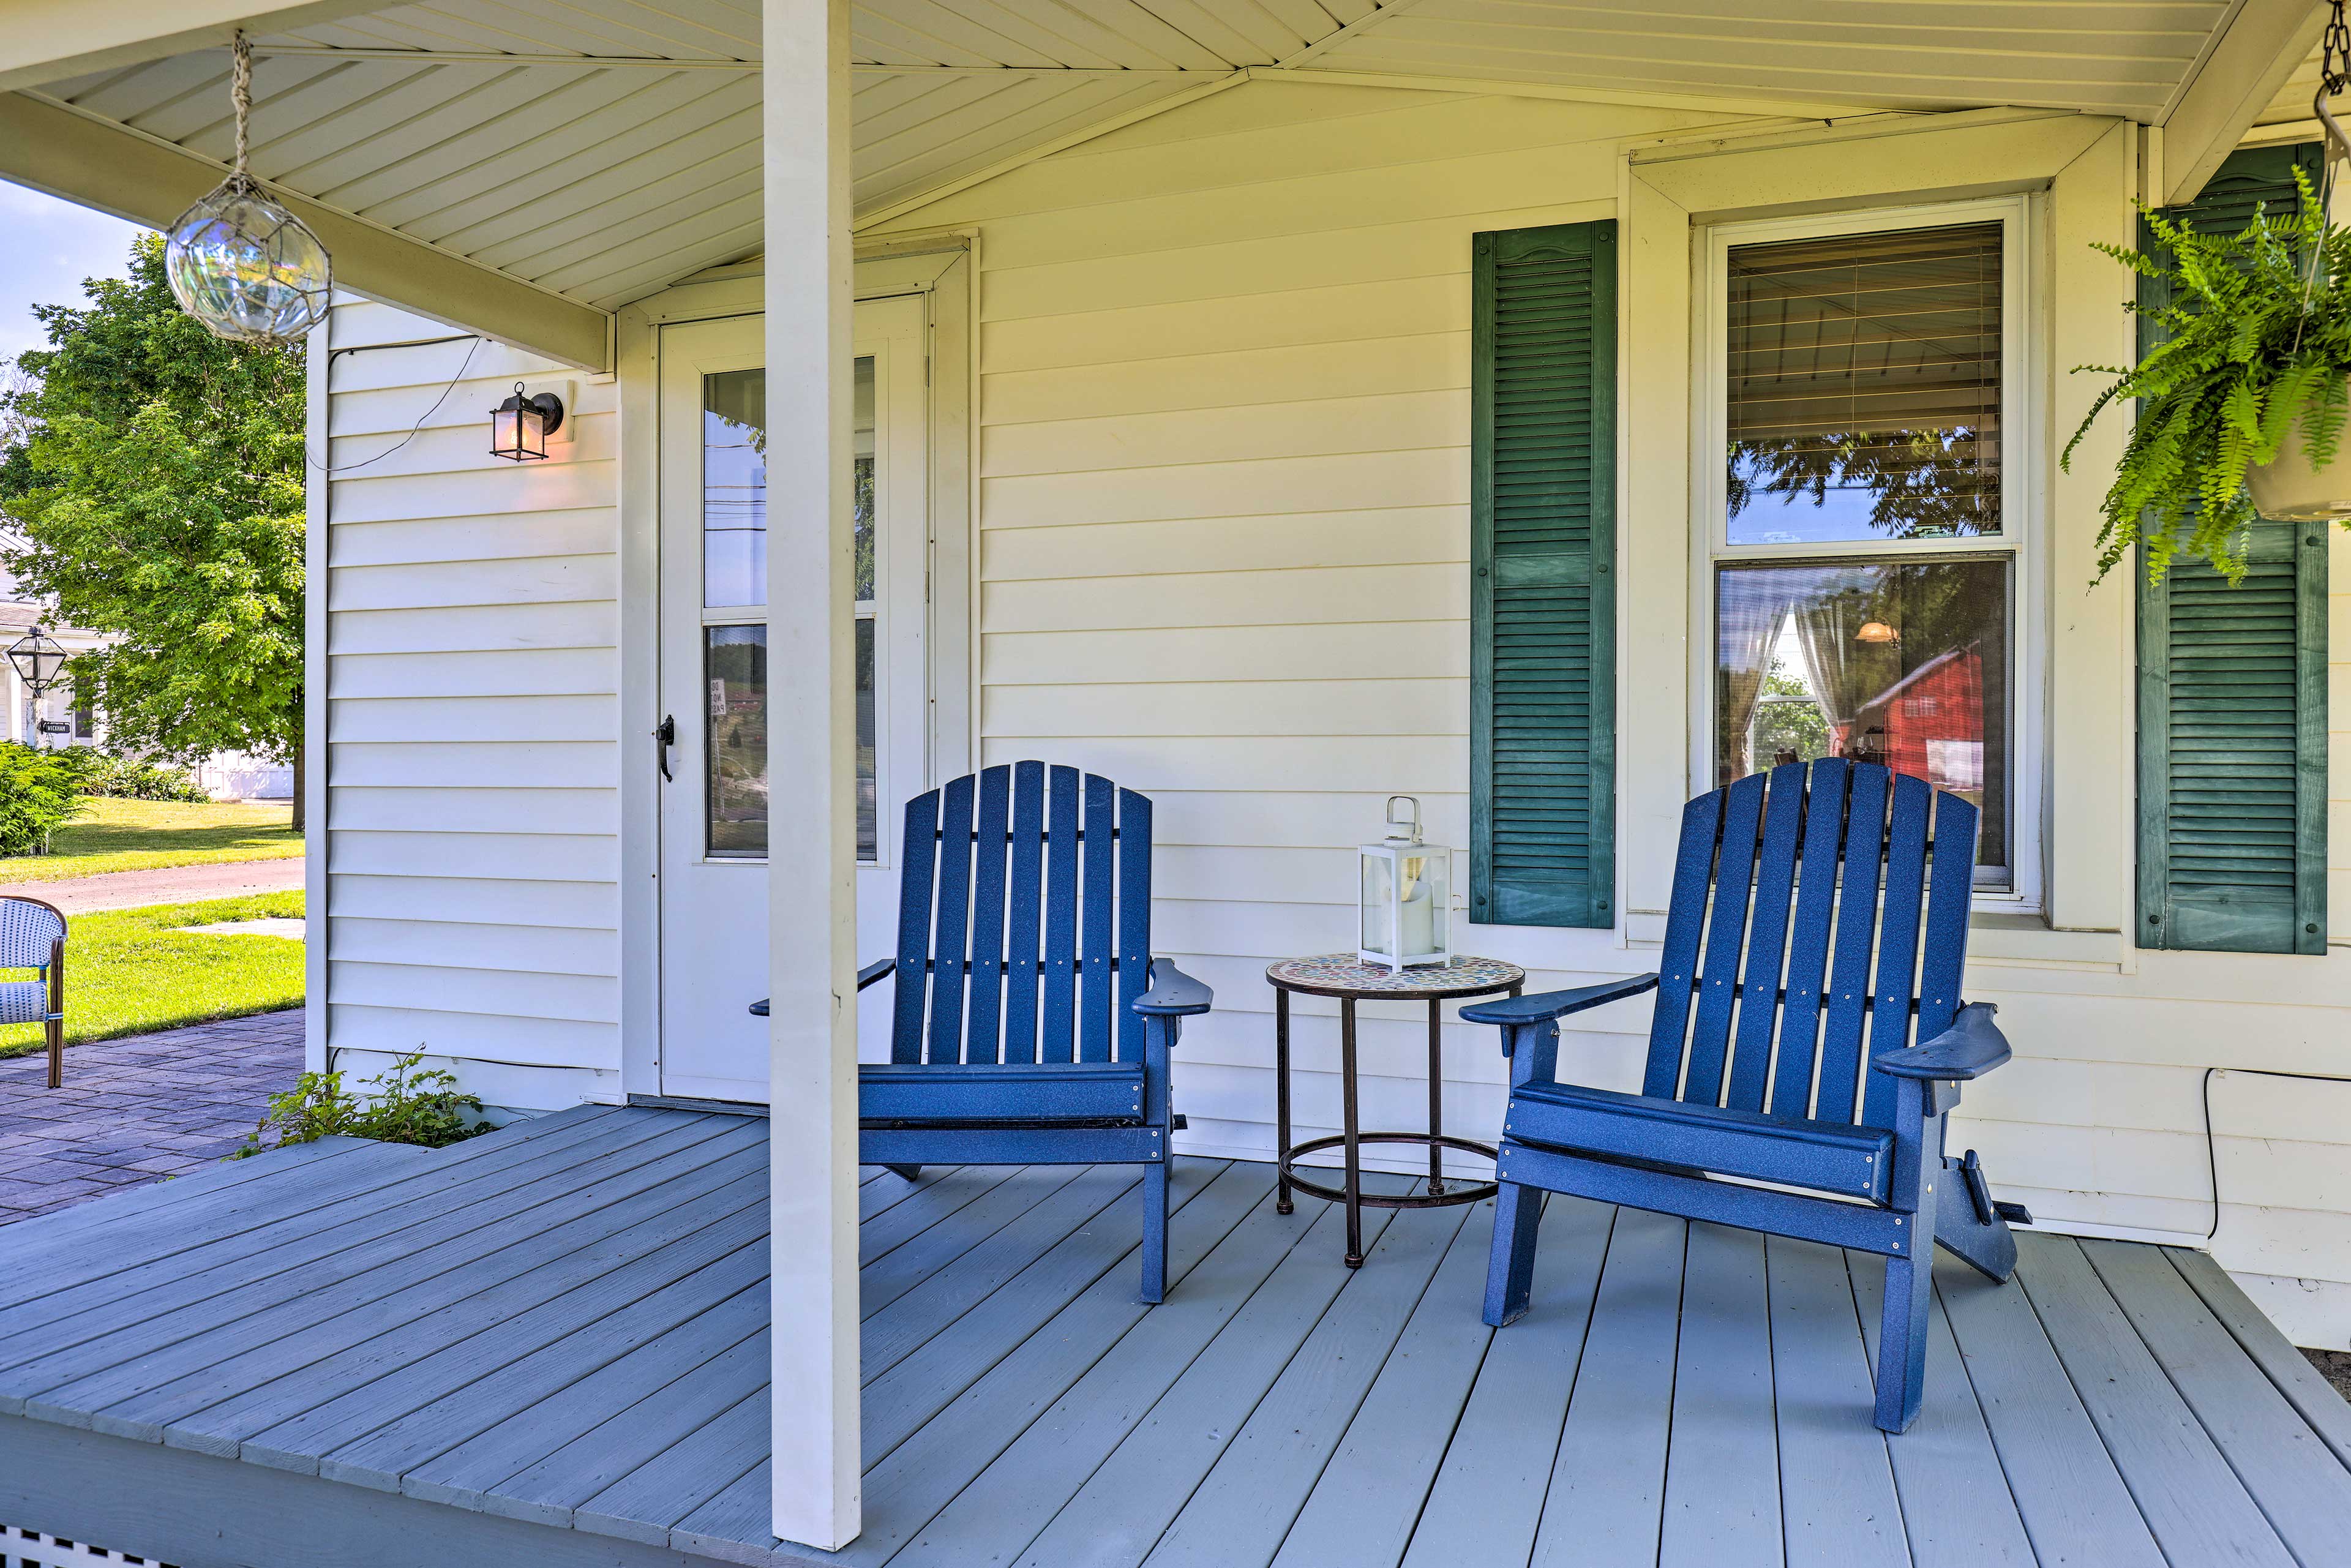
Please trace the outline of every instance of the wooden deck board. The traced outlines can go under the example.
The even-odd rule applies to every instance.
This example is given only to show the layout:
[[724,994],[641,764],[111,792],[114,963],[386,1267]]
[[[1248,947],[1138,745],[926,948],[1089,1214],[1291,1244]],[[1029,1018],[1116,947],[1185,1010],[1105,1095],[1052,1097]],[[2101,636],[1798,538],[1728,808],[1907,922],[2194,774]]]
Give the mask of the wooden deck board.
[[[972,1562],[1014,1563],[1296,1249],[1336,1242],[1343,1223],[1328,1209],[1280,1215],[1265,1194],[1244,1219],[1181,1280],[1191,1282],[1141,1319],[1069,1389],[890,1560],[893,1568],[960,1568]],[[1233,1179],[1255,1185],[1247,1174]]]
[[196,1252],[157,1260],[99,1281],[67,1288],[8,1312],[0,1364],[27,1386],[45,1386],[119,1361],[127,1340],[99,1354],[73,1355],[78,1347],[134,1329],[139,1345],[158,1348],[219,1324],[207,1303],[234,1292],[241,1313],[306,1297],[419,1251],[423,1237],[454,1234],[560,1199],[600,1173],[643,1164],[657,1153],[699,1141],[694,1130],[650,1124],[601,1142],[590,1159],[574,1145],[592,1129],[580,1128],[569,1138],[514,1144],[497,1160],[454,1169],[433,1165],[414,1176],[353,1201],[347,1216],[329,1209],[246,1233]]
[[[2234,1563],[2311,1568],[2351,1534],[2351,1413],[2206,1257],[2030,1235],[2017,1281],[1998,1287],[1948,1260],[1938,1270],[1925,1412],[1910,1434],[1888,1440],[1870,1424],[1879,1260],[1565,1198],[1548,1201],[1531,1312],[1501,1332],[1479,1321],[1490,1208],[1368,1212],[1369,1262],[1342,1267],[1337,1210],[1313,1199],[1275,1215],[1267,1166],[1186,1160],[1176,1172],[1169,1301],[1155,1310],[1134,1300],[1140,1202],[1132,1168],[925,1168],[917,1180],[861,1172],[867,1354],[865,1534],[836,1555],[769,1538],[765,1120],[664,1108],[591,1107],[443,1152],[290,1151],[110,1215],[103,1201],[0,1248],[17,1310],[0,1319],[0,1405],[36,1432],[76,1427],[187,1448],[225,1478],[293,1469],[329,1492],[477,1518],[476,1530],[569,1530],[670,1561],[896,1568],[1453,1568],[1454,1564],[2040,1563],[2099,1568]],[[19,1270],[62,1266],[41,1290]]]
[[[1019,1559],[1019,1568],[1132,1568],[1147,1555],[1352,1278],[1332,1253],[1303,1243],[1290,1253],[1142,1420],[1114,1448]],[[1375,1210],[1365,1213],[1364,1235],[1367,1249],[1383,1239],[1391,1213]],[[1320,1227],[1309,1241],[1329,1249],[1328,1228]]]
[[1144,1562],[1149,1568],[1261,1568],[1271,1563],[1464,1224],[1462,1209],[1401,1210],[1366,1255],[1363,1270],[1332,1303]]
[[[119,1436],[147,1437],[150,1426],[173,1445],[235,1456],[243,1440],[278,1422],[371,1382],[383,1371],[539,1300],[603,1249],[657,1244],[664,1228],[734,1187],[736,1197],[762,1175],[758,1146],[733,1148],[713,1159],[707,1150],[730,1141],[725,1135],[598,1186],[627,1193],[609,1203],[596,1187],[577,1194],[580,1213],[553,1225],[526,1224],[380,1272],[393,1290],[323,1320],[305,1310],[299,1332],[267,1339],[236,1355],[179,1370],[197,1357],[178,1354],[151,1366],[130,1365],[110,1371],[94,1425]],[[355,1290],[325,1303],[332,1307],[361,1293]]]
[[[2033,1563],[2032,1546],[1938,1296],[1930,1302],[1926,1399],[1916,1426],[1887,1442],[1915,1568],[1963,1568]],[[1875,1255],[1846,1252],[1846,1266],[1873,1368],[1877,1354],[1885,1260]]]
[[[869,1467],[878,1463],[1038,1331],[1038,1325],[1107,1278],[1110,1291],[1139,1294],[1139,1260],[1134,1281],[1121,1273],[1141,1233],[1140,1193],[1130,1184],[1115,1201],[1096,1211],[1096,1220],[1073,1229],[1025,1268],[960,1314],[951,1332],[936,1334],[865,1384],[864,1457]],[[1179,1214],[1215,1183],[1225,1168],[1221,1163],[1193,1162],[1171,1177],[1171,1207]]]
[[2351,1467],[2351,1402],[2346,1402],[2209,1255],[2165,1248],[2162,1251],[2205,1305],[2342,1463]]
[[1353,1568],[1363,1562],[1395,1563],[1402,1558],[1494,1333],[1460,1304],[1482,1291],[1494,1218],[1491,1200],[1472,1208],[1345,1431],[1345,1439],[1331,1458],[1272,1559],[1278,1568]]
[[2023,1291],[2013,1283],[1997,1285],[1948,1256],[1935,1261],[1936,1287],[2000,1459],[2007,1487],[2040,1562],[2097,1568],[2163,1568],[2164,1559]]
[[1014,1167],[960,1166],[908,1195],[905,1199],[860,1222],[860,1266],[868,1265],[993,1191],[1012,1175]]
[[1666,1568],[1776,1564],[1782,1560],[1779,1458],[1774,1424],[1771,1331],[1763,1238],[1701,1222],[1689,1227],[1658,1562]]
[[[128,1423],[183,1406],[164,1396],[172,1381],[221,1369],[205,1386],[225,1385],[209,1397],[183,1406],[188,1413],[253,1385],[237,1380],[246,1371],[262,1379],[308,1364],[295,1354],[307,1346],[322,1355],[350,1343],[365,1319],[334,1320],[408,1290],[429,1290],[437,1272],[487,1256],[500,1257],[513,1272],[592,1219],[569,1213],[572,1207],[632,1196],[642,1206],[674,1201],[675,1178],[711,1158],[693,1128],[665,1130],[653,1145],[638,1145],[564,1168],[534,1191],[539,1206],[496,1207],[486,1215],[461,1202],[371,1248],[358,1272],[343,1272],[334,1253],[294,1270],[295,1291],[282,1278],[256,1278],[229,1297],[231,1310],[209,1289],[190,1289],[191,1305],[59,1352],[56,1364],[36,1363],[0,1375],[0,1393],[38,1397],[54,1409],[103,1412],[119,1401],[136,1401],[142,1408],[117,1413]],[[379,1311],[395,1323],[405,1299]],[[743,1145],[739,1156],[756,1160],[756,1145]],[[115,1435],[152,1437],[136,1427]]]
[[1885,1437],[1866,1416],[1875,1396],[1873,1371],[1859,1328],[1857,1308],[1842,1251],[1816,1243],[1771,1237],[1767,1243],[1774,1381],[1786,1560],[1793,1564],[1905,1565],[1911,1562]]
[[11,1238],[10,1255],[24,1271],[0,1282],[0,1311],[6,1311],[62,1286],[110,1278],[137,1265],[192,1252],[205,1246],[299,1214],[326,1208],[396,1182],[423,1166],[424,1151],[392,1145],[371,1145],[313,1164],[312,1179],[296,1182],[251,1181],[222,1194],[217,1202],[176,1207],[119,1222],[18,1244]]
[[1610,1237],[1590,1324],[1543,1505],[1531,1560],[1539,1568],[1600,1568],[1604,1564],[1656,1562],[1687,1228],[1681,1219],[1628,1209],[1618,1212]]
[[[865,1434],[864,1534],[834,1555],[844,1564],[878,1564],[891,1558],[1148,1312],[1138,1298],[1140,1215],[1113,1208],[1108,1222],[1068,1238],[1072,1242],[1106,1235],[1113,1243],[1075,1260],[1041,1259],[1035,1270],[1048,1279],[1091,1273],[1087,1285],[1071,1295],[1049,1286],[1037,1297],[1009,1287],[987,1304],[1027,1311],[1020,1333],[1001,1334],[1001,1324],[974,1320],[934,1344],[966,1349],[964,1327],[987,1364],[984,1375],[970,1376],[973,1362],[954,1356],[931,1366],[914,1357],[893,1372],[925,1385],[914,1397],[933,1411],[904,1436],[878,1425]],[[1177,1173],[1169,1259],[1171,1281],[1178,1280],[1217,1246],[1265,1195],[1247,1178],[1228,1182],[1223,1163],[1196,1162]],[[767,1543],[765,1477],[740,1483],[684,1521],[670,1541],[679,1550],[710,1552],[749,1532]]]
[[2173,1563],[2245,1564],[2252,1568],[2293,1568],[2294,1560],[2177,1388],[2090,1265],[2079,1244],[2069,1238],[2036,1235],[2020,1238],[2020,1281],[2157,1541]]
[[[1016,1176],[1002,1188],[1015,1212],[1009,1222],[877,1310],[865,1314],[862,1337],[864,1382],[870,1385],[899,1362],[933,1343],[967,1312],[1102,1211],[1139,1180],[1138,1167],[1037,1167]],[[953,1234],[940,1239],[943,1250],[954,1249]],[[1032,1176],[1035,1186],[1014,1187]],[[923,1238],[901,1251],[921,1249]]]
[[1458,1563],[1524,1563],[1531,1557],[1582,1355],[1600,1274],[1617,1210],[1609,1206],[1554,1194],[1547,1198],[1535,1266],[1536,1293],[1527,1314],[1490,1341],[1459,1421],[1443,1457],[1405,1558],[1404,1568],[1451,1568]]
[[2304,1564],[2351,1554],[2343,1522],[2351,1519],[2351,1475],[2274,1385],[2231,1375],[2241,1356],[2228,1333],[2161,1254],[2145,1247],[2089,1241],[2082,1249],[2121,1309],[2280,1537]]
[[[948,1264],[995,1241],[997,1246],[982,1257],[1003,1253],[1009,1243],[997,1240],[1000,1233],[1083,1174],[1084,1166],[1017,1168],[963,1210],[959,1224],[927,1228],[861,1266],[861,1310],[868,1325],[909,1291],[929,1280]],[[868,1334],[887,1333],[904,1318],[910,1325],[896,1331],[900,1342],[920,1343],[924,1328],[936,1318],[917,1318],[913,1307],[868,1329]],[[872,1223],[881,1224],[921,1199],[912,1197]],[[1031,1227],[1029,1234],[1037,1234],[1044,1227]]]
[[[321,1465],[343,1446],[432,1406],[450,1395],[486,1386],[512,1362],[577,1334],[573,1354],[597,1354],[610,1330],[604,1319],[624,1309],[641,1310],[681,1279],[739,1253],[750,1252],[741,1268],[755,1269],[765,1218],[764,1172],[721,1187],[713,1197],[720,1217],[688,1229],[657,1223],[639,1227],[534,1273],[526,1290],[486,1291],[480,1307],[413,1335],[390,1357],[375,1347],[333,1362],[340,1390],[319,1404],[292,1378],[282,1397],[246,1406],[240,1418],[252,1429],[240,1439],[240,1458],[298,1470]],[[329,1479],[360,1479],[364,1472]]]

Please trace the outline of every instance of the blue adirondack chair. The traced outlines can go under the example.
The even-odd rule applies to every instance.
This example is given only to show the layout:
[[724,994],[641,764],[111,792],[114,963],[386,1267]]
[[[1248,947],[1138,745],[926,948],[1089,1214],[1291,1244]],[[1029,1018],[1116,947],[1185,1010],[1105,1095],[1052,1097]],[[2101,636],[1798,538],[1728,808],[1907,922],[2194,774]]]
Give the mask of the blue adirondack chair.
[[1144,1166],[1143,1301],[1165,1298],[1171,1134],[1185,1123],[1171,1108],[1170,1060],[1184,1018],[1210,1010],[1211,989],[1150,955],[1152,806],[1147,798],[1073,768],[1029,761],[987,768],[912,799],[905,810],[897,953],[860,971],[858,990],[894,977],[891,1061],[860,1068],[860,1160],[913,1177],[924,1164],[1140,1164]]
[[[1944,1155],[1944,1114],[1959,1103],[1959,1084],[2000,1066],[2011,1053],[1987,1005],[1959,1001],[1979,818],[1972,804],[1880,766],[1823,758],[1783,767],[1697,798],[1685,810],[1659,974],[1462,1009],[1465,1020],[1499,1025],[1512,1082],[1499,1161],[1500,1187],[1484,1318],[1499,1328],[1527,1311],[1543,1189],[1882,1254],[1886,1262],[1875,1420],[1888,1433],[1907,1430],[1921,1406],[1933,1247],[1938,1241],[1997,1281],[2012,1273],[2017,1250],[2006,1222],[2031,1223],[2021,1206],[1994,1202],[1974,1151],[1955,1162]],[[1643,1092],[1632,1095],[1555,1082],[1559,1018],[1655,988],[1656,997]]]

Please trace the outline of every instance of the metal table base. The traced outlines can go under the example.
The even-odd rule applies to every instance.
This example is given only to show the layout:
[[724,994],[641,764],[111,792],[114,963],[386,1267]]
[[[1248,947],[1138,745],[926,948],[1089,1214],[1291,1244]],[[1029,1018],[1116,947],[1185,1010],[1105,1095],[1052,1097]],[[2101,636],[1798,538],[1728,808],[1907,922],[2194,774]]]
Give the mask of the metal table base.
[[[1504,991],[1515,998],[1523,989],[1523,975],[1510,983],[1428,997],[1428,1123],[1426,1132],[1364,1131],[1359,1124],[1356,1006],[1358,999],[1419,999],[1416,994],[1390,998],[1376,992],[1360,994],[1284,984],[1268,974],[1275,990],[1277,1092],[1277,1212],[1293,1212],[1293,1190],[1346,1205],[1346,1265],[1359,1268],[1364,1260],[1362,1208],[1424,1208],[1477,1203],[1498,1193],[1494,1181],[1448,1181],[1443,1172],[1443,1155],[1447,1149],[1493,1159],[1498,1152],[1493,1145],[1443,1132],[1442,1003]],[[1340,1004],[1343,1131],[1292,1145],[1290,1138],[1290,997],[1293,989],[1334,997]],[[1361,1147],[1367,1144],[1425,1145],[1429,1155],[1425,1189],[1395,1195],[1366,1193],[1362,1185]],[[1299,1174],[1296,1163],[1301,1156],[1334,1147],[1343,1148],[1343,1186],[1335,1187]]]

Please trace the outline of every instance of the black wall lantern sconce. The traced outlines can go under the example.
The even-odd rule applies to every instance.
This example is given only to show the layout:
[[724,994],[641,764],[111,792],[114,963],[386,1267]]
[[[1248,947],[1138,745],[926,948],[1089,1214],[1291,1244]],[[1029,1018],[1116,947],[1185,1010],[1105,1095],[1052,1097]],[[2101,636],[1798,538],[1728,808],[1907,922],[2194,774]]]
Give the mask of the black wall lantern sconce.
[[527,395],[522,382],[517,382],[514,392],[493,411],[493,455],[517,462],[542,461],[548,458],[548,437],[561,427],[566,413],[561,398],[551,392]]

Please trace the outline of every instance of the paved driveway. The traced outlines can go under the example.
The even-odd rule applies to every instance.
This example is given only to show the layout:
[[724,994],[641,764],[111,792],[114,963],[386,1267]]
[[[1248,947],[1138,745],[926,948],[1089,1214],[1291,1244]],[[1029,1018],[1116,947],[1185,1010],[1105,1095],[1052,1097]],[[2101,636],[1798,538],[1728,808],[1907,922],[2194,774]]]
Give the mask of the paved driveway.
[[210,1166],[237,1146],[265,1113],[268,1096],[290,1089],[303,1068],[303,1012],[291,1009],[72,1047],[66,1053],[66,1087],[46,1089],[46,1056],[40,1052],[0,1061],[0,1224],[80,1203],[109,1191]]
[[275,860],[216,862],[18,884],[0,883],[0,895],[16,894],[47,902],[69,915],[93,910],[141,907],[298,890],[304,886],[305,862],[299,856]]

